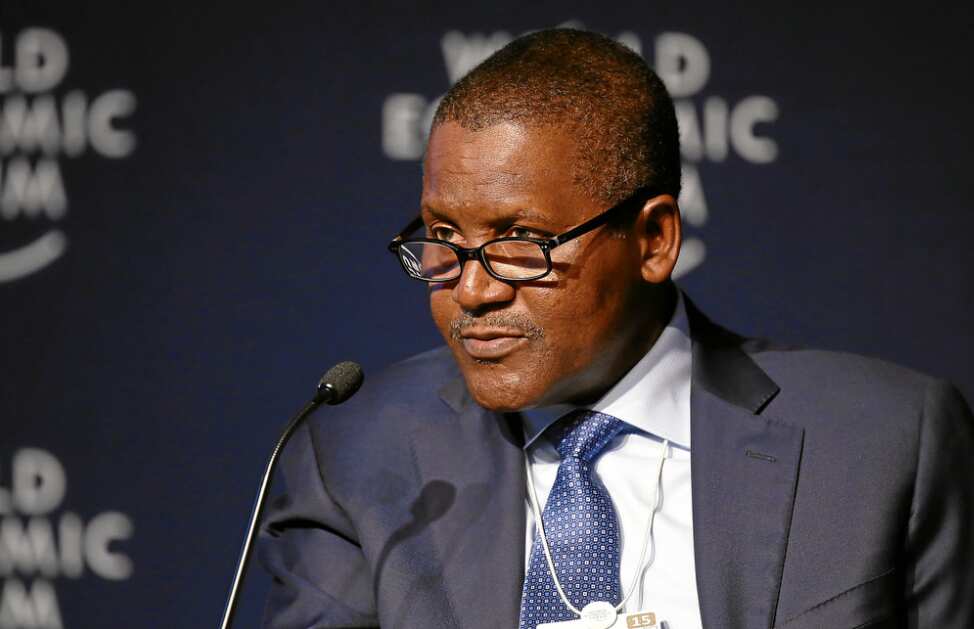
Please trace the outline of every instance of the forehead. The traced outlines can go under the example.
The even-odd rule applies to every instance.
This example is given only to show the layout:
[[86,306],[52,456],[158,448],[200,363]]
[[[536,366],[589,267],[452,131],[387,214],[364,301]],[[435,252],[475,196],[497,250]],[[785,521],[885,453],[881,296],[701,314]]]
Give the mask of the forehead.
[[576,150],[574,141],[566,131],[557,126],[532,127],[510,122],[504,122],[479,130],[466,129],[453,122],[445,122],[436,126],[431,135],[424,164],[423,189],[423,209],[434,211],[461,211],[474,209],[481,215],[528,209],[554,214],[552,218],[573,219],[577,205],[591,205],[574,184],[572,167]]

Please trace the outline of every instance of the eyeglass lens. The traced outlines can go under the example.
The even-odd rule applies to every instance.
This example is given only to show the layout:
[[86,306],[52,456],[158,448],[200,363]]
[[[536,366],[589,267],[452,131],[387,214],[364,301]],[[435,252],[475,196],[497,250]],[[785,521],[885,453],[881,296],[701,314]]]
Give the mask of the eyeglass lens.
[[[511,240],[489,243],[483,249],[484,257],[492,272],[502,278],[515,280],[532,279],[545,274],[548,269],[547,259],[540,245],[527,241]],[[460,262],[454,250],[447,246],[431,242],[406,242],[399,247],[399,254],[404,266],[410,274],[417,278],[438,281],[447,281],[458,278],[461,273]]]

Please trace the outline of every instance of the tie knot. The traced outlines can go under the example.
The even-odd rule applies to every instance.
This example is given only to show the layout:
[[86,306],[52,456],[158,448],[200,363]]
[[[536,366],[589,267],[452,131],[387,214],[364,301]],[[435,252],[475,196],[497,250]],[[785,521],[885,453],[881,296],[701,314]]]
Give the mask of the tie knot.
[[572,457],[591,462],[597,457],[602,450],[624,427],[624,423],[616,417],[594,411],[581,409],[572,412],[565,416],[562,421],[563,429],[556,441],[556,447],[561,458]]

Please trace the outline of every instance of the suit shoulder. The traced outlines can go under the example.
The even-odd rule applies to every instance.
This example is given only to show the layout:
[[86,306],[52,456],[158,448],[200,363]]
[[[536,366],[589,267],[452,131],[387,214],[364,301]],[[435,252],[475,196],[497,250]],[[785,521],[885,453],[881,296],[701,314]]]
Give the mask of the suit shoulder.
[[400,433],[415,422],[441,415],[449,409],[438,394],[444,384],[458,378],[459,374],[448,348],[440,347],[410,357],[383,368],[375,376],[367,375],[360,390],[349,400],[338,407],[322,407],[311,419],[313,428],[326,425],[333,440],[356,441],[379,439],[384,435]]
[[688,301],[687,308],[693,340],[709,350],[745,353],[780,389],[773,404],[780,408],[783,401],[786,406],[831,408],[834,406],[839,409],[857,405],[866,400],[882,399],[901,409],[906,405],[917,409],[922,403],[925,389],[935,382],[932,378],[916,371],[885,361],[856,354],[784,345],[767,339],[744,337],[711,321]]
[[820,391],[826,394],[854,393],[891,397],[903,402],[911,400],[919,404],[926,389],[936,382],[933,377],[915,370],[884,360],[846,352],[806,348],[785,347],[760,342],[748,344],[754,349],[748,352],[758,365],[784,389],[791,387],[809,391]]
[[765,349],[751,354],[752,358],[781,388],[768,411],[809,428],[837,432],[852,442],[851,432],[874,439],[876,444],[898,439],[915,443],[922,428],[940,432],[943,424],[959,413],[969,415],[967,404],[953,385],[918,371],[883,360],[850,353],[812,349]]
[[459,372],[448,348],[441,346],[401,360],[382,369],[372,380],[371,385],[366,392],[366,397],[383,396],[383,392],[394,391],[400,395],[426,397],[431,393],[435,394],[444,383],[459,376]]

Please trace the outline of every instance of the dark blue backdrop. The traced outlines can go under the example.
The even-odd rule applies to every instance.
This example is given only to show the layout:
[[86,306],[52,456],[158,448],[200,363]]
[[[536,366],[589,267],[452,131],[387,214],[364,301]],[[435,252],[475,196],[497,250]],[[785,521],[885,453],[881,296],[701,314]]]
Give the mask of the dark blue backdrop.
[[[0,627],[138,627],[213,626],[217,623],[261,467],[281,424],[307,398],[324,367],[352,357],[370,371],[439,342],[427,315],[423,287],[406,280],[383,246],[417,207],[423,116],[460,70],[517,32],[571,22],[626,40],[668,73],[681,107],[692,198],[684,199],[692,244],[682,285],[711,316],[742,332],[879,356],[947,378],[974,395],[972,233],[971,9],[940,7],[897,11],[885,3],[838,9],[689,2],[589,7],[584,4],[495,2],[487,9],[304,2],[288,8],[158,3],[67,3],[3,0],[0,6],[0,374],[0,422]],[[240,625],[255,624],[266,583],[258,572],[248,588]]]

